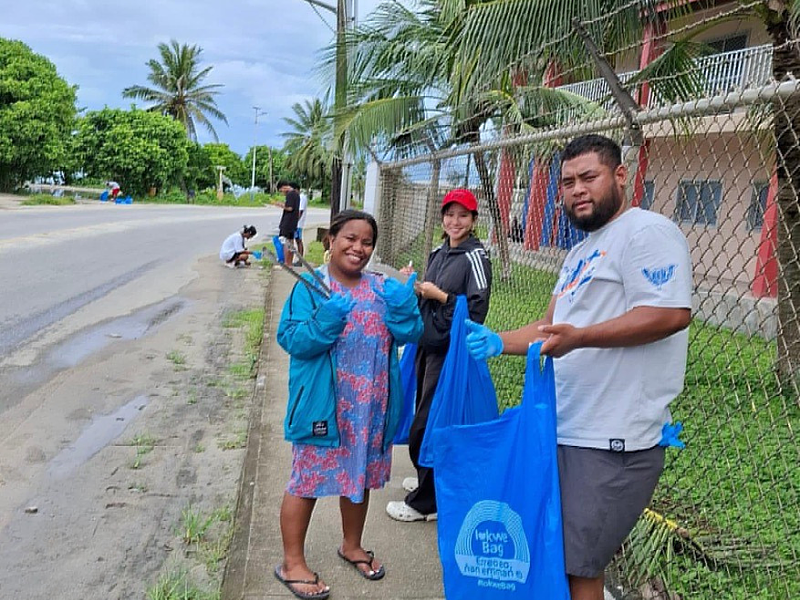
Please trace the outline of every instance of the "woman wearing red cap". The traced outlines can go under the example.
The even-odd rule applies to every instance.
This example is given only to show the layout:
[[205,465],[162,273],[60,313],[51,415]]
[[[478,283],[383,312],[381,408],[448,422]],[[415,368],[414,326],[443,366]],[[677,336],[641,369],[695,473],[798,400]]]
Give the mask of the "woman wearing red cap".
[[[483,323],[488,312],[492,274],[490,262],[483,246],[473,233],[478,214],[477,201],[473,193],[465,189],[454,189],[444,196],[441,208],[444,242],[430,254],[423,282],[416,284],[420,310],[424,324],[424,332],[419,342],[416,359],[417,385],[416,412],[409,433],[409,452],[418,475],[417,479],[407,477],[402,486],[409,492],[404,501],[389,502],[386,509],[389,516],[399,521],[435,520],[437,511],[432,469],[420,466],[418,460],[433,397],[449,345],[449,336],[456,297],[463,294],[467,297],[470,320]],[[407,274],[411,273],[411,267],[401,270]]]

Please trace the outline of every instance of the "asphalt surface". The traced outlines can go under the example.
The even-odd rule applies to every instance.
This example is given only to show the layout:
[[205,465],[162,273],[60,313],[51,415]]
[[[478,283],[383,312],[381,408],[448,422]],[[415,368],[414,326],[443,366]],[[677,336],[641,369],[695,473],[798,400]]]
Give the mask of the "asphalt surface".
[[[2,211],[0,222],[0,281],[6,282],[0,288],[0,357],[7,357],[27,344],[39,340],[44,344],[52,343],[79,328],[101,320],[120,316],[173,295],[193,276],[191,266],[199,255],[215,255],[225,237],[245,224],[255,224],[260,233],[251,246],[267,241],[261,234],[270,234],[277,226],[281,210],[271,207],[252,209],[150,205],[115,205],[96,202],[72,207],[36,207]],[[309,219],[327,220],[327,210],[311,209]],[[79,315],[80,310],[92,305],[92,315]]]

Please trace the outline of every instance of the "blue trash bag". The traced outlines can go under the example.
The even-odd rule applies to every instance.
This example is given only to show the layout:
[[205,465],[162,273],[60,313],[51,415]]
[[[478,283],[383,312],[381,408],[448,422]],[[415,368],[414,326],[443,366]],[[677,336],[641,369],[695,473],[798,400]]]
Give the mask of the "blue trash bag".
[[477,361],[469,354],[466,344],[467,327],[464,320],[469,317],[466,296],[457,296],[450,333],[450,343],[432,401],[418,461],[422,466],[432,467],[434,458],[432,436],[436,429],[451,425],[464,425],[484,422],[498,418],[498,412],[496,394],[486,361]]
[[109,198],[109,192],[108,190],[104,190],[100,195],[99,200],[102,202],[106,202]]
[[279,236],[275,235],[272,239],[273,244],[275,249],[275,254],[279,262],[281,263],[285,262],[285,257],[282,243]]
[[397,431],[393,439],[393,444],[397,445],[408,444],[410,428],[414,418],[416,401],[417,378],[415,362],[417,351],[417,344],[413,343],[407,343],[404,347],[399,363],[400,377],[403,388],[403,406]]
[[540,343],[529,348],[522,406],[506,410],[500,418],[486,423],[442,428],[436,431],[434,468],[438,515],[438,545],[443,568],[445,595],[448,600],[530,600],[569,600],[568,582],[565,572],[557,451],[554,372],[552,358],[545,358],[544,369],[540,369]]

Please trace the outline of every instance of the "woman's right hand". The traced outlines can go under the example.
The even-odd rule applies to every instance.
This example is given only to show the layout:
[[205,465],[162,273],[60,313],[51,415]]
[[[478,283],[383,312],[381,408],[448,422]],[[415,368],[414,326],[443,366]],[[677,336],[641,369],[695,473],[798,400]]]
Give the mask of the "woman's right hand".
[[341,320],[345,320],[350,312],[357,303],[348,291],[343,294],[333,293],[328,300],[322,303],[322,307]]

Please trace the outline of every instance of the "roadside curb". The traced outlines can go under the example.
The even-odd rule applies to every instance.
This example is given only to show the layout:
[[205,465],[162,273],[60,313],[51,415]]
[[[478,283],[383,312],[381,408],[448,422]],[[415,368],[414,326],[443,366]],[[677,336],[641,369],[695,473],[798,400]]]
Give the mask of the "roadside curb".
[[248,429],[247,445],[240,478],[234,525],[234,531],[223,577],[220,596],[221,600],[231,600],[244,598],[251,535],[255,487],[263,437],[263,428],[262,417],[266,398],[265,369],[269,353],[269,341],[273,335],[274,321],[271,308],[273,301],[274,279],[270,271],[265,291],[264,306],[263,334],[257,363],[256,380],[251,398],[252,404]]

